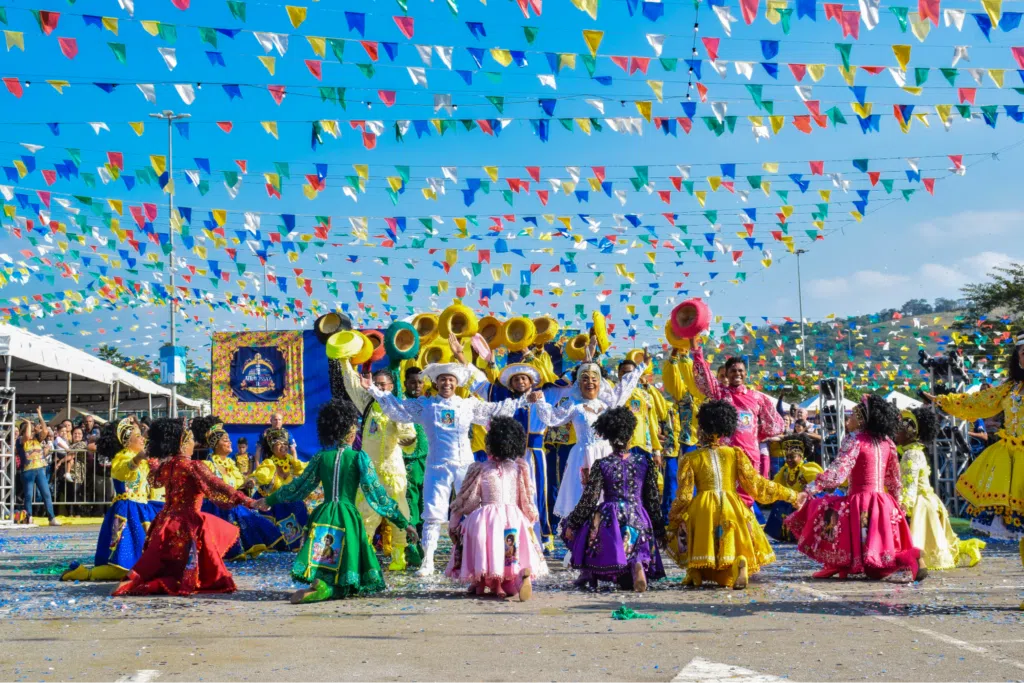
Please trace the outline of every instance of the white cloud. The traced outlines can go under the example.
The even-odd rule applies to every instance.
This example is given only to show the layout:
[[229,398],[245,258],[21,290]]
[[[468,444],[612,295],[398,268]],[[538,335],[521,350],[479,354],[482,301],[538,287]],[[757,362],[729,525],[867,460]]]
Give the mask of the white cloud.
[[1024,211],[966,211],[949,216],[937,218],[916,224],[912,227],[920,236],[931,239],[956,237],[961,239],[967,231],[973,237],[1019,234],[1024,226]]
[[858,312],[871,312],[890,307],[897,308],[909,299],[920,298],[932,300],[938,297],[959,298],[961,288],[966,284],[985,280],[993,268],[1007,265],[1021,260],[1004,253],[989,251],[984,251],[955,261],[949,264],[927,263],[920,265],[915,271],[905,274],[867,270],[856,271],[848,276],[810,280],[805,291],[812,299],[821,300],[832,308],[852,309]]

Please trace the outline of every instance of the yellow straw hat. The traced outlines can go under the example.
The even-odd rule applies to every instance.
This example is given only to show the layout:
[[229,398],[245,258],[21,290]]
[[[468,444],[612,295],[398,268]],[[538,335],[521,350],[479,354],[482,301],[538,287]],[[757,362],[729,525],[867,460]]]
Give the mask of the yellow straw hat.
[[502,328],[502,344],[507,347],[510,351],[521,351],[529,347],[534,341],[536,334],[533,321],[527,318],[521,317],[517,317],[511,319],[504,324]]
[[344,330],[333,334],[328,339],[326,345],[326,354],[329,359],[333,359],[350,358],[359,353],[363,345],[358,333],[352,330]]
[[581,333],[575,336],[566,344],[565,353],[568,358],[573,361],[583,361],[586,357],[586,349],[589,342],[589,334]]
[[604,315],[595,310],[592,315],[593,322],[592,329],[597,338],[598,347],[602,353],[606,352],[611,345],[610,338],[608,334],[606,321]]
[[421,346],[430,344],[438,335],[438,318],[437,314],[431,313],[423,313],[414,316],[411,323],[419,335]]
[[478,332],[484,339],[492,350],[500,346],[502,322],[493,316],[487,316],[479,320],[478,327]]
[[351,360],[354,365],[360,365],[370,360],[373,354],[374,348],[373,342],[366,335],[359,331],[354,331],[361,343],[361,349],[352,356]]
[[438,320],[438,333],[441,338],[446,339],[451,332],[460,338],[472,337],[477,332],[478,324],[476,316],[470,308],[462,304],[453,304],[444,310]]
[[533,344],[539,346],[554,340],[559,331],[559,324],[555,319],[549,316],[541,316],[533,320],[536,334]]

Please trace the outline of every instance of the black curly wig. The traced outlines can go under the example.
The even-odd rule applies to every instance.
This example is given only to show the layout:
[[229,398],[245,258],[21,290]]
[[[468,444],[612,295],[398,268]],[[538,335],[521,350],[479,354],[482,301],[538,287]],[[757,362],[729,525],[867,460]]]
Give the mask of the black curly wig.
[[1007,368],[1010,381],[1024,382],[1024,368],[1020,365],[1018,346],[1013,346],[1007,363]]
[[317,433],[320,444],[326,448],[332,448],[341,447],[353,428],[358,425],[361,413],[352,402],[340,399],[331,399],[320,408],[317,418]]
[[112,421],[102,426],[97,445],[96,452],[99,457],[112,461],[116,454],[124,448],[117,437],[117,421]]
[[891,403],[879,396],[867,393],[857,407],[864,419],[863,431],[877,438],[894,438],[900,426],[900,417],[899,410]]
[[185,428],[181,419],[173,418],[161,418],[154,421],[150,427],[149,436],[148,452],[150,457],[162,460],[173,456],[179,453]]
[[637,425],[637,419],[627,407],[616,407],[608,410],[599,416],[594,424],[594,429],[597,434],[609,442],[615,452],[621,452],[627,450]]
[[710,438],[716,437],[723,438],[732,436],[736,431],[738,420],[738,415],[734,406],[729,402],[722,400],[713,400],[704,403],[699,410],[697,415],[698,425],[702,433]]
[[525,454],[527,444],[525,431],[518,421],[510,417],[496,417],[491,422],[485,440],[485,446],[487,453],[499,461],[512,460]]
[[938,415],[934,409],[928,406],[911,410],[917,422],[917,440],[923,444],[928,444],[934,441],[939,434],[940,422]]
[[222,424],[223,420],[217,416],[211,415],[207,416],[203,416],[192,419],[190,426],[196,444],[193,459],[203,459],[207,458],[209,454],[209,450],[207,446],[207,434],[210,428],[217,424]]

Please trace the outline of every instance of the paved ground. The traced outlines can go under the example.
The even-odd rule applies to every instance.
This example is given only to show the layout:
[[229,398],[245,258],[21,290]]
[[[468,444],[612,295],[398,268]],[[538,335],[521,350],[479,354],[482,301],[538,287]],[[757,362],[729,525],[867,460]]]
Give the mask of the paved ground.
[[[240,590],[234,595],[203,598],[109,598],[110,584],[60,584],[52,574],[70,560],[90,557],[98,530],[93,527],[0,531],[0,679],[21,681],[78,680],[584,680],[797,680],[1018,680],[1024,678],[1024,613],[1017,610],[1024,593],[1024,575],[1015,545],[991,544],[978,568],[934,574],[924,583],[809,580],[813,567],[790,546],[779,546],[779,562],[757,577],[748,591],[682,590],[677,569],[644,596],[618,591],[587,593],[571,589],[571,575],[560,566],[527,604],[469,597],[443,579],[424,581],[402,575],[388,578],[392,589],[381,596],[294,607],[284,601],[294,585],[286,578],[291,556],[273,554],[233,568]],[[622,622],[609,615],[622,604],[657,618]]]

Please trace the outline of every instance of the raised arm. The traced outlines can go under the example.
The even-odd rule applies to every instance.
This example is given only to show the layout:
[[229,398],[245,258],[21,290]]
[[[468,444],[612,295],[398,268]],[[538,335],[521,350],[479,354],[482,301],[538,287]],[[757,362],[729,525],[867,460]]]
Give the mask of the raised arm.
[[737,467],[737,475],[742,488],[758,502],[766,504],[781,500],[794,505],[798,495],[795,491],[772,480],[766,479],[754,470],[750,460],[742,449],[734,448],[733,451]]
[[971,394],[948,394],[935,397],[935,404],[945,412],[960,419],[973,420],[993,417],[1003,411],[1002,403],[1009,394],[1012,388],[1012,382],[1004,382],[1003,384]]
[[408,521],[401,512],[396,502],[388,496],[387,492],[379,480],[374,466],[368,455],[362,451],[358,451],[358,467],[360,475],[360,486],[366,501],[376,513],[387,519],[400,529],[405,529],[408,525]]
[[190,470],[205,498],[220,508],[227,509],[239,505],[243,505],[248,508],[252,508],[256,504],[253,500],[217,477],[199,461],[189,461]]
[[468,515],[481,505],[481,487],[483,463],[474,462],[467,470],[464,480],[450,508],[449,528],[451,533],[458,531],[463,517]]
[[700,393],[709,398],[717,400],[723,398],[725,391],[722,385],[718,382],[717,378],[711,371],[710,367],[704,357],[702,346],[696,346],[693,351],[693,359],[692,366],[694,382]]
[[389,392],[380,391],[376,386],[371,384],[367,390],[388,417],[396,422],[414,422],[423,423],[424,403],[425,399],[421,398],[400,400]]
[[368,390],[362,386],[361,377],[352,366],[349,358],[341,358],[339,363],[345,389],[348,395],[351,400],[361,412],[364,412],[369,405],[374,399]]
[[487,402],[471,397],[463,400],[469,403],[472,413],[471,421],[475,424],[487,426],[494,417],[503,416],[511,417],[519,407],[524,404],[525,398],[509,398],[499,402]]
[[612,408],[624,406],[631,395],[638,385],[646,368],[646,364],[641,364],[632,371],[623,377],[617,384],[605,389],[602,381],[602,390],[598,397]]
[[570,403],[566,405],[552,405],[545,400],[535,403],[539,418],[547,427],[554,427],[562,425],[570,421],[577,410],[581,410],[583,405]]
[[842,485],[847,480],[859,454],[859,446],[858,433],[854,432],[845,437],[836,460],[804,489],[808,497],[812,497],[821,491],[827,489],[835,489]]
[[686,387],[683,381],[680,373],[678,356],[673,351],[673,355],[662,363],[662,379],[665,389],[676,402],[680,401],[686,392]]

